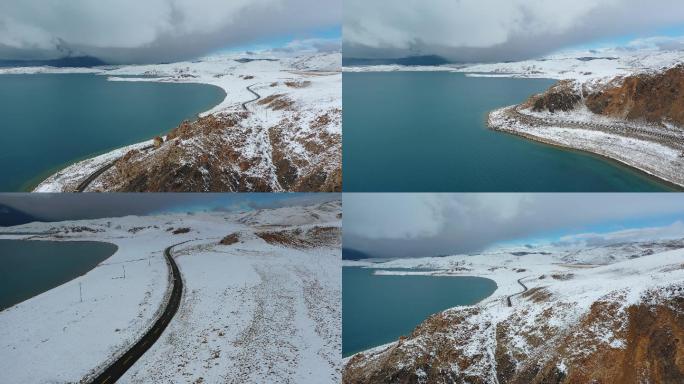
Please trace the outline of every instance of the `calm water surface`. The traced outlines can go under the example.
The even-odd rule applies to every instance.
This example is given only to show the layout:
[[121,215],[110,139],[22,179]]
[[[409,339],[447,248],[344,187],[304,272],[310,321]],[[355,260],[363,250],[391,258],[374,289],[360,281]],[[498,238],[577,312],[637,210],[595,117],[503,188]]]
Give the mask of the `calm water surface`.
[[543,79],[476,78],[457,73],[433,72],[388,72],[384,73],[345,73],[343,82],[344,154],[344,191],[452,192],[463,191],[528,191],[532,192],[555,191],[654,191],[669,190],[666,186],[636,171],[590,154],[564,150],[488,129],[486,125],[486,114],[493,109],[522,102],[528,97],[549,87],[555,81]]
[[60,285],[84,274],[115,253],[117,249],[116,245],[102,242],[78,241],[59,242],[55,241],[33,241],[0,239],[0,310],[9,307]]
[[410,334],[416,326],[431,315],[454,306],[475,304],[493,293],[497,287],[493,280],[476,277],[399,276],[374,275],[374,269],[355,267],[343,267],[343,357],[396,340],[401,336]]
[[73,162],[119,147],[139,142],[169,131],[185,119],[189,119],[221,102],[226,94],[219,88],[210,85],[143,82],[107,82],[106,77],[90,74],[33,74],[29,75],[0,75],[0,107],[2,142],[0,153],[0,167],[4,175],[0,178],[0,191],[22,191],[34,186],[52,173]]

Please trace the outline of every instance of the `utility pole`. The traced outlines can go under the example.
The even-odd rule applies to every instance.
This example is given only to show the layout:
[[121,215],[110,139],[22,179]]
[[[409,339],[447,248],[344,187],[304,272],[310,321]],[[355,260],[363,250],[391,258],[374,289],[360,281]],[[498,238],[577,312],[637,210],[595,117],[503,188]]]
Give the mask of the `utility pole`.
[[126,266],[122,265],[123,273],[123,279],[127,278],[126,277],[125,267]]
[[82,282],[79,282],[79,289],[80,301],[82,304],[83,299],[82,301]]

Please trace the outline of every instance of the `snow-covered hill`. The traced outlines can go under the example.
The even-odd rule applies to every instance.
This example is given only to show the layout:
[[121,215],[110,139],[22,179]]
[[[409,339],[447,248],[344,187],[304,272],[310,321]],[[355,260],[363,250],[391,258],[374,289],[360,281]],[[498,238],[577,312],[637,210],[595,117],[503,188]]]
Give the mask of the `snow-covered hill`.
[[[290,53],[266,51],[254,53],[234,53],[212,56],[193,61],[166,64],[142,65],[87,69],[112,81],[144,81],[202,83],[218,86],[226,92],[226,97],[220,104],[201,114],[197,122],[181,125],[164,138],[159,138],[156,147],[152,140],[122,148],[106,154],[71,165],[46,179],[34,190],[40,192],[74,191],[90,175],[115,161],[114,165],[83,187],[89,191],[341,191],[341,53]],[[35,67],[16,69],[3,69],[1,73],[65,73],[64,69]],[[76,68],[67,71],[81,72],[85,70]]]
[[[684,240],[659,241],[618,244],[586,249],[547,247],[510,251],[493,251],[478,255],[396,260],[371,265],[383,274],[418,274],[483,276],[496,281],[497,289],[493,295],[474,306],[458,307],[433,315],[402,340],[347,358],[343,378],[344,383],[363,383],[385,382],[388,377],[395,381],[425,383],[440,380],[477,383],[584,382],[620,383],[631,382],[676,382],[684,377],[684,367],[678,357],[684,355],[684,346],[676,340],[684,330]],[[385,268],[429,268],[437,271],[390,271]]]
[[[163,251],[167,246],[189,240],[172,250],[185,284],[179,309],[158,341],[134,364],[120,381],[131,383],[206,382],[340,382],[341,331],[340,221],[341,202],[334,201],[313,206],[291,207],[235,214],[218,212],[74,221],[57,223],[35,223],[9,228],[14,232],[36,232],[51,231],[50,235],[33,236],[31,240],[89,240],[112,242],[120,247],[115,254],[84,275],[53,289],[0,312],[0,382],[16,383],[79,382],[92,376],[116,358],[146,331],[163,307],[170,284]],[[83,303],[79,302],[79,283],[83,288]],[[27,238],[20,234],[1,236],[5,238]],[[120,278],[123,265],[126,271],[126,279]]]
[[673,66],[684,61],[684,51],[678,50],[638,49],[633,50],[608,48],[596,50],[577,50],[565,51],[539,58],[519,61],[496,63],[462,64],[449,64],[437,66],[416,66],[388,65],[345,67],[343,71],[354,72],[406,71],[439,71],[464,72],[469,76],[492,77],[509,77],[563,79],[575,79],[584,81],[609,77],[624,76],[639,73],[657,71]]

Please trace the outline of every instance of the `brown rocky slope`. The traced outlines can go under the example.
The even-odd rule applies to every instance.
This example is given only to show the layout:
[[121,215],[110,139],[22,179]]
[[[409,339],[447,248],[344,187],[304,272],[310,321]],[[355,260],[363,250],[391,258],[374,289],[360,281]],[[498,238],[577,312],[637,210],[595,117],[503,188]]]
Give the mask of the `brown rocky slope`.
[[[656,250],[650,255],[632,257],[631,247],[625,246],[619,249],[601,248],[601,260],[610,255],[622,254],[617,262],[591,267],[583,260],[599,260],[594,248],[580,252],[578,265],[562,264],[563,252],[540,256],[501,253],[463,256],[448,256],[445,260],[415,259],[412,266],[441,269],[437,275],[456,276],[462,275],[490,277],[496,281],[498,288],[492,295],[476,305],[457,307],[432,315],[407,335],[392,343],[351,356],[345,362],[342,381],[346,384],[377,383],[452,383],[547,384],[594,383],[609,384],[664,383],[684,383],[684,249]],[[402,264],[387,262],[385,266],[374,264],[374,268],[391,268]],[[467,268],[464,272],[451,269],[455,266]],[[527,289],[521,291],[521,280]]]
[[[411,335],[374,357],[368,358],[362,354],[355,355],[347,364],[343,373],[343,383],[471,383],[484,384],[493,382],[491,377],[479,375],[481,369],[494,372],[499,383],[521,384],[544,383],[564,384],[581,383],[621,384],[628,383],[684,383],[684,297],[680,296],[654,304],[644,303],[628,307],[626,313],[617,313],[611,302],[596,302],[577,324],[559,335],[553,333],[553,326],[541,321],[535,329],[516,329],[517,316],[496,324],[492,323],[474,324],[466,320],[478,314],[478,308],[448,311],[433,316],[417,327]],[[460,351],[467,342],[454,337],[454,333],[467,337],[489,332],[495,337],[494,361],[486,363],[483,355],[468,356]],[[586,335],[614,331],[624,339],[624,348],[609,348],[596,343]],[[529,354],[515,350],[515,340],[522,336],[535,347]],[[625,316],[626,322],[617,321],[613,316]],[[672,289],[683,290],[681,285]]]
[[567,80],[560,81],[543,94],[533,96],[525,103],[535,111],[547,111],[551,112],[572,110],[582,102],[591,112],[600,115],[634,121],[643,121],[653,123],[669,122],[684,127],[684,64],[667,69],[661,72],[639,74],[623,77],[618,77],[604,84],[594,85],[590,84],[578,85],[573,81]]
[[[292,118],[285,118],[271,126],[264,126],[250,121],[250,112],[239,112],[210,115],[191,122],[184,122],[168,134],[165,141],[157,148],[142,151],[132,150],[116,161],[115,166],[93,184],[94,190],[142,192],[263,191],[305,191],[328,192],[341,191],[342,176],[341,167],[341,137],[324,130],[326,124],[339,123],[341,116],[341,110],[331,110],[308,121],[297,115],[295,108],[292,108]],[[300,124],[309,127],[305,135],[298,135]],[[281,108],[280,99],[275,98],[272,108]],[[304,151],[292,151],[293,145]]]

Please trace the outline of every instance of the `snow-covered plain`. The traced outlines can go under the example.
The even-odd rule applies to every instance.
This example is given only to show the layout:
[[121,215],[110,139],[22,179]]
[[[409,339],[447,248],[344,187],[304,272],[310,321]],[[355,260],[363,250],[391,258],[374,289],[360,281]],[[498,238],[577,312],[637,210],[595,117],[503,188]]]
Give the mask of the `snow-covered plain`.
[[[245,105],[250,114],[239,125],[250,134],[239,138],[228,137],[244,158],[249,159],[258,158],[263,160],[258,165],[244,171],[246,175],[269,178],[272,190],[284,190],[278,183],[273,164],[263,159],[270,159],[272,155],[267,129],[278,124],[294,121],[296,125],[285,135],[279,149],[296,157],[298,162],[310,164],[311,168],[322,167],[330,171],[341,164],[341,80],[341,52],[326,53],[306,52],[291,53],[271,51],[245,53],[231,53],[211,56],[192,61],[163,64],[89,68],[67,68],[33,67],[0,69],[0,74],[63,73],[93,73],[106,77],[111,81],[147,81],[209,84],[222,88],[226,94],[223,101],[199,116],[230,114],[245,111],[242,104],[256,97],[247,89],[248,85],[264,99],[273,95],[287,98],[292,104],[292,108],[276,109],[254,102]],[[100,156],[75,163],[47,178],[35,188],[35,192],[71,191],[84,178],[131,150],[146,145],[139,143]],[[326,155],[311,154],[302,143],[315,134],[320,135],[322,129],[325,135],[339,139],[339,146],[328,147]],[[103,190],[108,187],[95,180],[87,190]],[[325,115],[329,118],[323,124],[319,118]],[[200,148],[195,158],[205,154]],[[184,145],[193,146],[191,139]]]
[[[87,381],[116,358],[147,330],[165,304],[165,296],[170,288],[169,272],[162,252],[167,246],[188,240],[192,240],[171,250],[184,280],[184,291],[179,310],[159,339],[131,368],[120,381],[133,383],[264,382],[339,382],[341,365],[341,288],[339,240],[302,247],[268,243],[256,234],[264,231],[305,230],[315,228],[340,228],[341,202],[335,201],[312,206],[290,207],[241,213],[206,213],[117,218],[50,223],[35,223],[9,228],[14,232],[52,232],[48,235],[32,236],[32,240],[89,240],[110,242],[119,246],[118,252],[84,275],[0,312],[0,383],[46,383]],[[238,233],[239,242],[229,245],[218,244],[222,238],[233,233]],[[170,229],[189,228],[190,232],[175,234]],[[79,302],[79,283],[83,288],[83,302]],[[12,235],[6,237],[22,239],[28,235]]]
[[[575,357],[584,356],[602,347],[613,348],[624,348],[624,341],[621,337],[627,318],[625,311],[629,306],[646,302],[659,302],[679,295],[684,286],[684,238],[680,239],[629,243],[593,247],[567,247],[545,246],[531,249],[527,247],[493,249],[476,255],[459,255],[444,257],[401,259],[392,260],[344,261],[343,265],[364,266],[377,269],[375,273],[399,275],[476,276],[490,278],[496,282],[498,288],[492,295],[474,306],[457,307],[444,311],[440,317],[461,319],[443,331],[452,342],[452,352],[470,362],[462,372],[457,364],[452,365],[453,372],[462,377],[477,377],[486,382],[498,382],[495,352],[498,343],[505,343],[513,356],[531,357],[541,365],[549,356],[544,354],[557,347],[563,338],[572,335],[584,347],[574,351]],[[357,355],[345,359],[345,364],[352,364],[355,368],[372,366],[398,347],[408,356],[423,356],[432,350],[434,339],[427,335],[422,334],[363,352],[363,356]],[[596,302],[613,303],[614,317],[590,331],[578,326]],[[504,338],[497,334],[497,325],[505,323],[508,330]],[[432,271],[393,271],[389,268],[428,269]],[[523,288],[518,280],[525,284],[532,296],[520,296]],[[508,307],[508,297],[513,305]]]

